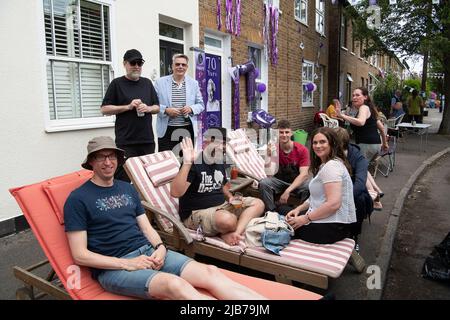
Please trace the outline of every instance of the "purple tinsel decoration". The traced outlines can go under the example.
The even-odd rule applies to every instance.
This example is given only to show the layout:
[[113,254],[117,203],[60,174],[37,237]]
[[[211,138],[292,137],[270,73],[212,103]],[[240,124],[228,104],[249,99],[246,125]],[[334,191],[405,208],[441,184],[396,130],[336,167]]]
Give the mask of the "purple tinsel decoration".
[[235,68],[237,69],[233,72],[236,73],[235,75],[234,80],[234,89],[233,104],[234,124],[234,129],[238,129],[240,126],[240,99],[239,78],[239,68]]
[[268,61],[270,53],[270,45],[269,47],[270,41],[269,25],[270,23],[270,12],[269,5],[266,3],[263,4],[264,8],[264,22],[263,29],[264,49],[264,56],[266,61]]
[[272,60],[272,64],[277,65],[278,61],[278,54],[277,39],[278,29],[279,13],[279,9],[276,7],[271,7],[272,29],[271,28],[272,34],[272,57],[271,55]]
[[239,75],[246,75],[247,98],[247,101],[250,103],[254,101],[255,97],[256,84],[255,69],[255,65],[253,61],[249,61],[240,67],[239,71]]
[[217,0],[217,14],[216,12],[217,26],[218,30],[220,30],[222,25],[221,8],[221,0]]
[[235,0],[235,35],[238,36],[241,34],[241,0]]
[[226,31],[230,33],[233,33],[233,0],[226,0]]

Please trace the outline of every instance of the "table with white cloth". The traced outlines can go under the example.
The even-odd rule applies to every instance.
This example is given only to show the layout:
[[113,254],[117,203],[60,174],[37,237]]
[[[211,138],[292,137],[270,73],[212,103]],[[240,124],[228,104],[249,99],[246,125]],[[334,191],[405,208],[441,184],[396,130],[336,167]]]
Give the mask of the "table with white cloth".
[[407,129],[409,133],[415,134],[420,136],[420,151],[425,151],[423,147],[423,136],[425,136],[425,147],[427,146],[428,136],[428,130],[431,125],[432,124],[427,124],[413,123],[415,124],[405,122],[404,123],[400,123],[396,125],[399,129]]

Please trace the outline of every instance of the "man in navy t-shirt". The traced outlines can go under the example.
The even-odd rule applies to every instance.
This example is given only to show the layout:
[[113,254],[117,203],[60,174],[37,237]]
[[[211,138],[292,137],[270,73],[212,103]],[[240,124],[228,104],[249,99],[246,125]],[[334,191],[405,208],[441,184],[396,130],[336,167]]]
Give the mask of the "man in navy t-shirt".
[[104,289],[115,294],[132,296],[142,298],[179,299],[205,299],[210,298],[199,292],[195,287],[206,289],[219,299],[257,299],[262,297],[256,293],[229,279],[216,268],[199,263],[179,253],[167,250],[160,237],[148,220],[137,193],[130,184],[113,178],[118,165],[124,163],[124,150],[117,148],[111,137],[97,137],[88,142],[88,155],[82,165],[86,169],[95,171],[93,177],[69,195],[64,207],[65,228],[74,262],[80,265],[90,267],[94,278],[98,280]]
[[196,154],[190,137],[182,140],[181,147],[183,154],[183,163],[178,174],[171,183],[171,193],[173,197],[179,198],[179,211],[180,217],[186,227],[196,230],[200,227],[203,234],[207,236],[219,235],[228,245],[237,245],[243,238],[243,234],[248,223],[251,219],[262,215],[264,211],[264,205],[261,200],[250,197],[241,198],[239,204],[231,205],[238,199],[229,192],[231,186],[226,177],[225,170],[226,166],[223,155],[224,145],[226,141],[226,130],[222,128],[210,128],[204,133],[205,144],[203,152]]

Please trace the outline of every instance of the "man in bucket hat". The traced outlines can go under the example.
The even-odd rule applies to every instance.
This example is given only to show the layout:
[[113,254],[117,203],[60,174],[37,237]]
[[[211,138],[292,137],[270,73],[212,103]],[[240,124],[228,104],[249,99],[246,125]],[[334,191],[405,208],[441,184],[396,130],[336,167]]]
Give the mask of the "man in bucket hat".
[[166,249],[160,237],[150,224],[136,190],[128,183],[114,179],[114,173],[119,163],[123,162],[123,150],[116,147],[111,137],[97,137],[88,142],[88,154],[81,166],[94,171],[92,178],[70,194],[64,206],[65,229],[72,255],[76,264],[91,268],[92,275],[105,290],[116,294],[148,299],[210,299],[194,287],[206,289],[219,299],[262,299],[259,294],[229,279],[215,267],[199,263],[179,253]]

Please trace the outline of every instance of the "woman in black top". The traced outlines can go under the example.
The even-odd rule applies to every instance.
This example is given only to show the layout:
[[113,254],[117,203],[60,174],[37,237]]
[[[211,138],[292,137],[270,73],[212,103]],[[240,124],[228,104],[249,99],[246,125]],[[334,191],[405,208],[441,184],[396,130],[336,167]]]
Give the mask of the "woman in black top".
[[387,139],[382,122],[378,118],[378,113],[369,96],[367,88],[359,87],[353,91],[352,98],[352,106],[358,110],[356,117],[354,117],[341,113],[340,108],[336,108],[337,116],[344,120],[349,122],[354,133],[355,142],[360,148],[362,153],[369,162],[373,157],[377,155],[380,149],[380,143],[383,150],[387,150],[388,146]]

